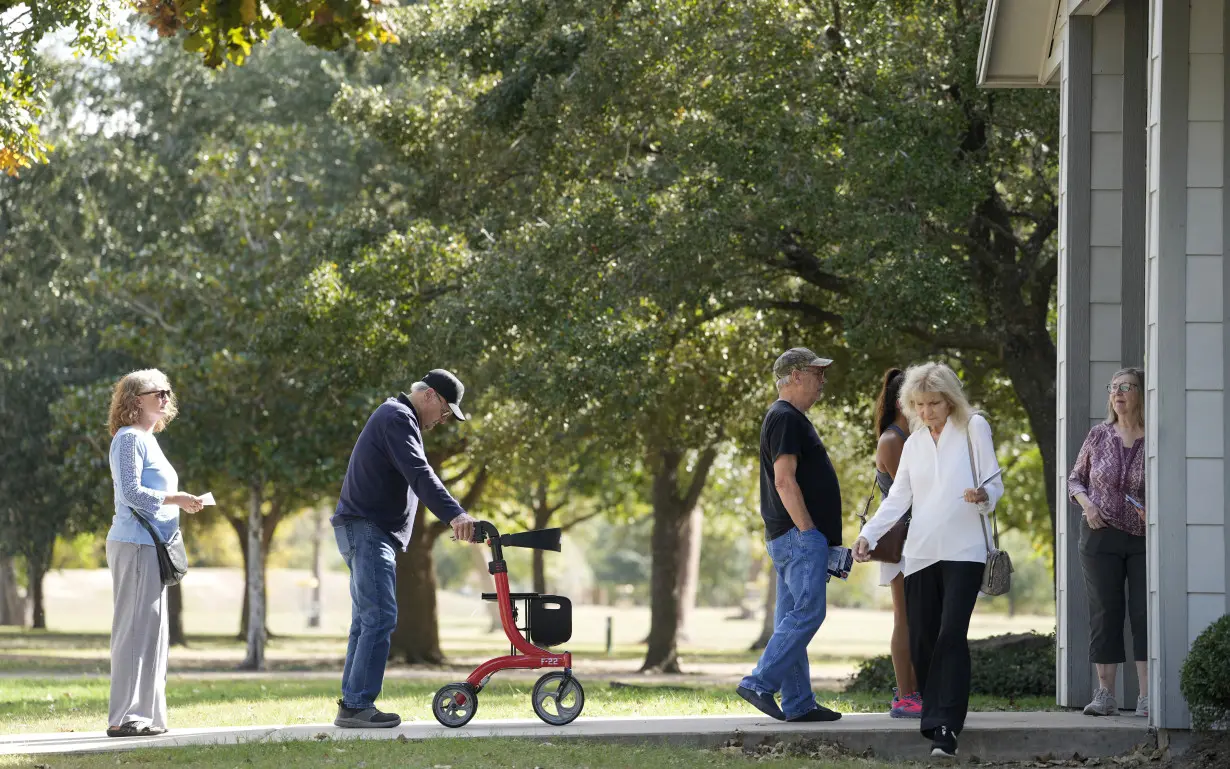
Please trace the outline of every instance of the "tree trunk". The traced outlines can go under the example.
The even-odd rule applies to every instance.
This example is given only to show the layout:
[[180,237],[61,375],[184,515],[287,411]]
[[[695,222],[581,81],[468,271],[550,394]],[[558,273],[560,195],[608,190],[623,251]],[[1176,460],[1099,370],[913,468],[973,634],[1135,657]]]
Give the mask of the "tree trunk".
[[314,511],[315,521],[313,536],[312,585],[311,600],[307,627],[318,629],[321,625],[323,608],[322,601],[323,548],[323,540],[328,510],[323,507]]
[[[248,548],[249,518],[239,520],[227,517],[239,539],[244,568],[244,586],[239,631],[236,638],[241,641],[247,639],[250,610],[249,597],[250,593]],[[262,517],[262,553],[268,552],[274,534],[282,516],[280,505],[275,501],[270,514]],[[266,582],[267,564],[262,557],[261,566],[262,599],[268,607]],[[265,632],[266,639],[274,637],[266,625]]]
[[183,623],[183,614],[182,583],[168,587],[169,642],[171,646],[187,646]]
[[[398,555],[396,585],[399,606],[397,624],[391,639],[390,658],[399,659],[409,664],[441,664],[445,659],[440,646],[433,548],[436,540],[451,528],[434,518],[428,521],[426,508],[420,503],[416,512],[411,538],[407,551]],[[489,470],[484,465],[475,475],[466,493],[458,502],[465,511],[471,509],[480,498],[489,479]],[[433,468],[439,468],[450,456],[428,452],[428,460]]]
[[[551,507],[548,498],[548,486],[545,480],[541,483],[541,495],[535,506],[534,513],[534,529],[546,529],[550,524],[551,517],[558,507]],[[534,549],[532,553],[533,592],[543,594],[547,592],[544,551]]]
[[437,586],[434,567],[433,550],[434,542],[449,528],[433,520],[430,524],[425,519],[428,513],[420,503],[407,552],[398,554],[397,569],[398,622],[391,639],[390,657],[411,664],[442,664],[445,660],[440,644],[437,602]]
[[246,670],[261,671],[265,669],[266,616],[265,609],[262,496],[262,483],[254,481],[250,489],[247,546],[247,592],[249,608],[246,657],[240,668]]
[[645,660],[641,672],[680,672],[678,660],[678,639],[682,613],[683,581],[686,570],[686,560],[681,557],[688,541],[691,515],[716,455],[715,449],[706,449],[700,457],[686,492],[680,492],[680,467],[686,458],[686,451],[672,448],[658,451],[653,463],[655,467],[652,491],[653,514],[651,584],[651,621]]
[[32,629],[46,630],[46,620],[44,603],[43,582],[47,570],[44,560],[27,555],[27,570],[30,600],[32,605]]
[[1034,438],[1039,446],[1044,468],[1044,484],[1051,525],[1052,553],[1057,532],[1056,483],[1058,468],[1057,462],[1056,387],[1055,371],[1056,349],[1046,328],[1015,329],[1016,333],[1010,333],[1003,357],[1003,366],[1011,379],[1015,391],[1029,419]]
[[733,618],[741,620],[747,620],[755,617],[759,603],[764,599],[759,586],[764,570],[764,558],[757,553],[753,553],[739,606],[738,614]]
[[685,534],[683,538],[680,559],[684,566],[682,576],[679,637],[681,641],[690,641],[690,623],[697,605],[699,586],[699,577],[703,527],[703,509],[698,503],[688,517]]
[[[475,546],[470,549],[471,555],[475,570],[476,584],[480,592],[494,592],[493,579],[488,569],[490,550],[487,546]],[[494,601],[483,601],[489,619],[488,632],[493,633],[502,629],[502,624],[500,616],[498,603]]]
[[762,651],[766,646],[773,633],[775,625],[775,612],[777,596],[777,575],[771,559],[766,559],[768,563],[768,582],[765,594],[764,613],[761,634],[751,646],[749,651]]
[[0,626],[25,626],[25,607],[24,602],[18,592],[15,569],[12,558],[8,556],[0,556]]

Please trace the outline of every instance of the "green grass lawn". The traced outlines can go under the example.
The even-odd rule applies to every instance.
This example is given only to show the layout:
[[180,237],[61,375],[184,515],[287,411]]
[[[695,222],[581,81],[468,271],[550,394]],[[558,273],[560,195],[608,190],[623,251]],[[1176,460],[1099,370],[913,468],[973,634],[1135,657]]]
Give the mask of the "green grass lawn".
[[[100,633],[20,630],[0,627],[0,673],[38,675],[108,674],[110,634]],[[346,637],[318,635],[280,635],[270,638],[267,647],[267,666],[270,671],[295,671],[318,672],[324,675],[340,670],[346,647]],[[244,642],[231,635],[191,635],[188,647],[174,647],[170,654],[170,672],[233,671],[244,656]],[[727,649],[685,648],[679,655],[684,670],[700,665],[733,663],[753,667],[758,657],[758,652]],[[445,650],[453,669],[473,668],[476,661],[508,653],[507,641],[496,638],[480,644],[449,644]],[[579,660],[599,664],[611,661],[639,661],[645,657],[644,644],[622,646],[608,656],[601,647],[590,644],[569,644],[568,648]],[[844,654],[813,651],[809,657],[813,665],[838,664],[853,669],[861,659]]]
[[[225,726],[319,724],[333,721],[339,684],[337,676],[291,680],[206,680],[183,677],[168,681],[168,702],[171,728]],[[101,678],[60,679],[0,678],[0,733],[40,733],[66,731],[100,731],[106,727],[109,681]],[[584,716],[751,715],[755,712],[734,693],[732,686],[688,686],[622,685],[599,680],[588,681],[582,676],[586,697]],[[480,695],[476,719],[535,718],[529,700],[531,681],[500,680],[498,675]],[[382,709],[400,713],[405,721],[431,721],[430,702],[432,693],[448,679],[435,682],[389,679],[379,702]],[[846,713],[886,711],[888,705],[884,696],[824,692],[817,695],[826,706]],[[970,706],[975,710],[1043,710],[1055,708],[1052,698],[1032,698],[1011,702],[1000,698],[974,697]]]
[[889,763],[841,756],[828,747],[816,746],[785,754],[745,754],[738,748],[710,750],[682,747],[606,745],[583,742],[550,743],[497,739],[475,740],[457,739],[420,742],[369,740],[338,742],[307,742],[186,748],[150,749],[110,755],[0,756],[0,767],[53,767],[57,769],[84,769],[102,766],[163,767],[172,766],[188,769],[276,768],[318,766],[360,769],[400,766],[433,769],[535,769],[732,769],[886,769],[903,766],[902,762]]

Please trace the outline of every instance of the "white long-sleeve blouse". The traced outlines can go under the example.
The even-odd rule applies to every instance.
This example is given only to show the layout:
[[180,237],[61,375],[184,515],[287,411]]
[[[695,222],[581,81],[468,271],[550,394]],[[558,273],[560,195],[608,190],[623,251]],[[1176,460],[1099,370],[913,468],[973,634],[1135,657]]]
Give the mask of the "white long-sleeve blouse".
[[[966,561],[984,563],[987,555],[982,516],[991,515],[1004,492],[1002,476],[986,483],[987,502],[976,504],[964,502],[964,490],[975,487],[965,432],[950,417],[936,442],[925,427],[912,433],[905,443],[897,473],[888,495],[860,533],[872,548],[907,511],[912,509],[912,517],[903,554],[903,573],[908,576],[940,561]],[[980,415],[973,415],[968,426],[979,481],[984,480],[999,469],[990,424]]]

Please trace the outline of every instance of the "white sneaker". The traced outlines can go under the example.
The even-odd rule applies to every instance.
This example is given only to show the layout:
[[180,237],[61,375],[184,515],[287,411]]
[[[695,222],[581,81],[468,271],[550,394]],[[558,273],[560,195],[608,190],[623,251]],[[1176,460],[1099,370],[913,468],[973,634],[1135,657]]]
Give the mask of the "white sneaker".
[[1138,717],[1149,718],[1149,699],[1147,695],[1142,695],[1138,697],[1135,714]]
[[1118,715],[1119,711],[1115,697],[1105,688],[1099,688],[1095,691],[1093,699],[1084,709],[1084,714],[1091,716],[1109,716]]

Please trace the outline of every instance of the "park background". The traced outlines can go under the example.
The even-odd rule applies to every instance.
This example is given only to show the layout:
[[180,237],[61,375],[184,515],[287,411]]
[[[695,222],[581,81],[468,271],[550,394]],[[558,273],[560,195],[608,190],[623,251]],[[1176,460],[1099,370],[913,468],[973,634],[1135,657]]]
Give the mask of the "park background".
[[[470,2],[410,3],[381,17],[393,40],[327,23],[261,36],[228,19],[204,31],[172,16],[158,21],[176,40],[162,40],[141,20],[114,19],[117,32],[84,41],[103,56],[72,57],[73,35],[49,34],[29,61],[45,84],[29,164],[13,161],[0,192],[0,622],[33,628],[1,633],[0,665],[17,672],[106,672],[110,600],[102,546],[113,509],[105,427],[109,388],[125,371],[154,366],[169,374],[181,415],[159,439],[189,492],[213,491],[220,505],[182,518],[193,570],[171,597],[176,642],[171,668],[330,671],[340,667],[348,618],[344,573],[327,524],[353,443],[371,409],[434,367],[450,368],[466,382],[469,421],[428,435],[430,459],[465,507],[507,531],[564,526],[562,554],[510,554],[513,587],[566,594],[578,605],[573,647],[580,660],[610,658],[608,670],[732,674],[753,665],[771,596],[758,509],[756,458],[760,417],[774,397],[770,365],[783,348],[803,344],[837,361],[813,418],[841,478],[847,541],[873,486],[872,402],[886,367],[942,359],[960,372],[972,401],[990,415],[1008,488],[998,515],[1017,568],[1011,595],[980,602],[974,635],[1053,630],[1053,519],[1070,511],[1055,493],[1055,255],[1058,100],[1052,91],[980,91],[973,84],[982,7],[962,2]],[[440,666],[493,655],[503,645],[478,594],[489,586],[481,551],[448,542],[445,528],[420,509],[411,550],[400,559],[394,665]],[[829,620],[812,646],[813,661],[836,682],[887,648],[891,616],[874,567],[859,567],[848,583],[831,583]]]

